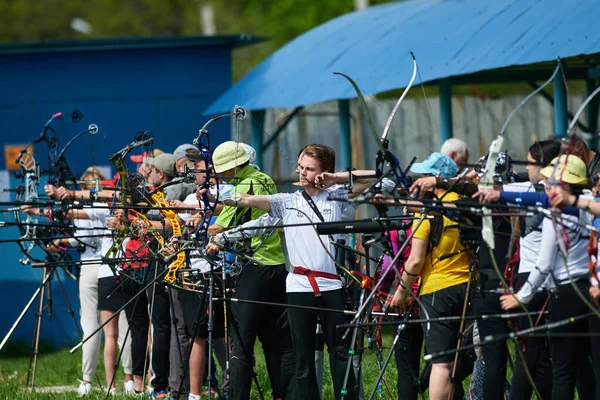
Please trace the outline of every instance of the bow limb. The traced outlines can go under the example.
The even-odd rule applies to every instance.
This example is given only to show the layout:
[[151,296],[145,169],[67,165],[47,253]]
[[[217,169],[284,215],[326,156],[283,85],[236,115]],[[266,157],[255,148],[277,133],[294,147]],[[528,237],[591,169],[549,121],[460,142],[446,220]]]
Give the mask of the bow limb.
[[[368,124],[379,149],[376,162],[377,178],[373,187],[380,191],[382,178],[392,172],[396,180],[396,184],[401,186],[408,194],[408,190],[412,183],[403,170],[400,168],[398,159],[388,150],[388,142],[386,138],[387,131],[384,132],[384,136],[380,139],[372,117],[365,100],[364,96],[356,82],[352,78],[345,74],[338,72],[333,73],[339,75],[347,79],[354,89],[357,95],[358,100],[367,118]],[[405,89],[401,97],[395,106],[386,126],[388,130],[394,114],[414,81],[416,74],[416,61],[413,55],[414,69],[410,84]],[[383,173],[383,164],[385,161],[390,167],[390,171],[385,176]]]
[[[496,138],[492,141],[488,150],[488,155],[485,169],[478,185],[478,189],[489,189],[493,188],[494,182],[494,175],[496,163],[500,152],[504,143],[504,137],[509,123],[516,113],[522,107],[532,98],[552,82],[560,69],[560,63],[557,64],[550,78],[539,87],[522,99],[516,107],[512,110],[502,126],[500,132]],[[492,250],[495,248],[495,244],[492,221],[489,208],[482,206],[482,211],[484,215],[483,220],[483,228],[482,235],[484,240]]]
[[[492,189],[494,185],[494,173],[497,160],[504,141],[504,137],[500,135],[494,140],[493,140],[488,151],[488,156],[486,166],[483,174],[478,184],[478,189]],[[495,247],[495,241],[493,229],[493,223],[491,214],[491,210],[487,207],[482,207],[482,236],[484,241],[492,251]]]
[[357,95],[358,100],[366,115],[368,124],[370,128],[372,134],[379,148],[383,152],[387,151],[384,147],[380,139],[372,117],[365,100],[364,96],[356,82],[349,76],[343,73],[339,72],[334,72],[334,74],[339,75],[347,79],[353,87]]
[[557,61],[557,64],[551,76],[547,81],[524,98],[522,100],[511,112],[505,121],[500,131],[499,136],[503,136],[504,135],[509,123],[519,109],[526,103],[534,96],[540,92],[553,81],[560,69],[560,57]]
[[[222,117],[223,116],[215,116],[203,126],[194,142],[199,148],[205,162],[205,172],[202,183],[199,185],[199,189],[209,189],[214,183],[218,192],[218,181],[215,175],[214,165],[211,154],[210,147],[210,138],[206,128],[208,124]],[[211,202],[207,194],[203,193],[202,195],[203,209],[202,219],[199,224],[195,234],[196,239],[201,247],[205,247],[208,242],[208,230],[211,224],[210,223],[216,209],[216,202]]]
[[[175,212],[173,210],[167,209],[167,205],[163,193],[159,191],[153,194],[152,197],[156,205],[160,207],[160,211],[163,215],[170,223],[174,238],[178,238],[182,236],[181,228]],[[185,264],[185,252],[178,252],[175,260],[169,266],[166,274],[163,279],[172,284],[177,280],[177,273]]]
[[585,108],[598,93],[600,93],[600,86],[594,90],[584,101],[580,107],[577,111],[567,129],[567,132],[571,132],[574,131],[576,125],[578,120]]
[[[20,154],[17,160],[21,168],[21,172],[24,183],[24,187],[17,191],[16,201],[19,202],[23,200],[27,203],[38,201],[37,191],[37,187],[39,183],[38,166],[32,154],[27,151],[27,149],[23,149]],[[32,239],[23,244],[21,241],[17,242],[24,255],[19,261],[23,264],[30,264],[33,259],[30,253],[35,246],[36,228],[38,221],[37,215],[27,214],[25,221],[25,225],[18,225],[21,235],[21,239]],[[15,219],[17,223],[22,224],[21,209],[17,208],[14,212]]]
[[417,64],[416,59],[413,53],[411,51],[411,55],[413,60],[413,71],[411,79],[409,83],[406,87],[399,99],[393,108],[391,113],[385,125],[381,140],[384,141],[386,140],[388,132],[396,112],[398,109],[401,103],[411,88],[416,78],[417,72]]
[[[219,182],[215,172],[214,165],[211,154],[210,143],[210,138],[208,130],[208,126],[213,122],[228,116],[234,116],[238,121],[246,118],[247,112],[242,106],[235,106],[231,113],[219,114],[209,119],[202,127],[193,143],[198,146],[200,151],[204,158],[206,166],[203,182],[199,185],[199,189],[206,189],[214,187],[218,194],[219,188]],[[216,202],[210,202],[207,194],[203,194],[202,199],[204,208],[202,221],[198,226],[195,236],[203,248],[208,242],[208,230],[210,226],[210,222],[216,210]]]
[[59,159],[63,157],[65,152],[72,144],[77,139],[85,134],[89,133],[93,135],[97,133],[98,131],[98,126],[95,124],[90,124],[86,130],[81,132],[76,135],[71,139],[69,141],[58,154],[57,159]]

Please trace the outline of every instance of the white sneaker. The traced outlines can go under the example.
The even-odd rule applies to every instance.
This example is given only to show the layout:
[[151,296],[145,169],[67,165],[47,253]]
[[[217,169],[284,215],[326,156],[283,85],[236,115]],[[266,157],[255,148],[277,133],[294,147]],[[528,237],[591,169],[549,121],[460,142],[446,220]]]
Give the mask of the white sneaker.
[[124,395],[135,395],[136,393],[134,387],[135,389],[134,380],[124,381]]
[[86,383],[82,381],[80,381],[80,385],[78,389],[78,394],[80,397],[84,396],[88,394],[92,391],[91,383]]

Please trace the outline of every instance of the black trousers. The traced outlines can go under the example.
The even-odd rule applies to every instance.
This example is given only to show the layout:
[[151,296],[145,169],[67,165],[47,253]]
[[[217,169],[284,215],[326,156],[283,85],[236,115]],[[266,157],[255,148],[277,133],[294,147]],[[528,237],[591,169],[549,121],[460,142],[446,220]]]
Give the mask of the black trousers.
[[[508,350],[506,342],[502,340],[484,344],[482,347],[483,359],[485,366],[483,384],[484,400],[504,400],[506,380]],[[500,294],[494,293],[487,293],[484,291],[477,291],[473,298],[473,313],[478,316],[481,315],[499,314],[503,313],[499,302]],[[489,335],[505,334],[509,332],[507,321],[499,318],[494,318],[490,319],[477,319],[477,325],[480,337],[483,338]]]
[[171,297],[171,332],[170,355],[170,368],[169,385],[172,391],[170,395],[176,399],[181,398],[186,399],[189,392],[189,374],[186,372],[181,394],[176,392],[179,388],[183,374],[184,361],[189,353],[191,344],[185,330],[185,323],[182,306],[180,300],[180,292],[173,289],[168,289]]
[[[592,354],[592,364],[595,375],[596,378],[600,377],[600,336],[592,335],[590,338],[590,342]],[[594,315],[589,318],[589,327],[590,333],[595,334],[600,334],[600,318]],[[596,383],[596,399],[600,399],[600,384]]]
[[152,379],[150,385],[157,391],[169,389],[170,357],[171,328],[170,309],[170,298],[161,280],[160,281],[147,289],[147,294],[149,302],[149,312],[151,313],[152,339],[151,361],[150,364],[152,375]]
[[146,364],[148,337],[149,322],[148,309],[148,301],[146,293],[141,293],[137,298],[126,307],[125,311],[129,323],[131,339],[132,365],[133,374],[137,376],[143,377],[148,367]]
[[421,353],[423,342],[423,330],[419,324],[411,323],[399,327],[403,330],[399,334],[398,342],[395,351],[395,358],[398,374],[397,388],[399,400],[417,400],[420,390],[418,379],[420,371],[420,365]]
[[[590,340],[582,337],[550,336],[550,342],[553,376],[552,399],[558,399],[565,400],[574,399],[574,393],[577,381],[582,383],[577,386],[579,399],[595,399],[596,383],[589,356],[591,353]],[[589,308],[581,301],[571,283],[557,286],[556,293],[550,298],[549,307],[549,319],[550,323],[564,320],[570,317],[581,315],[589,312]],[[550,331],[552,333],[589,333],[589,319],[576,321]],[[576,282],[576,286],[584,295],[588,297],[589,283],[586,278]]]
[[[541,337],[531,336],[526,338],[524,358],[526,362],[526,366],[530,373],[537,389],[543,399],[552,399],[552,365],[550,357],[550,349],[547,337]],[[526,374],[525,367],[520,356],[516,354],[510,393],[510,400],[528,400],[532,398],[533,389],[529,380]],[[526,307],[529,312],[537,312],[541,311],[548,295],[546,291],[536,294]],[[519,273],[514,288],[517,293],[527,280],[529,273]],[[531,328],[530,320],[525,316],[517,318],[518,326],[520,330]],[[543,316],[537,326],[547,324],[547,318]],[[538,315],[532,315],[534,325]],[[519,307],[516,312],[523,311]]]
[[[349,350],[352,334],[348,335],[346,339],[342,339],[346,329],[335,329],[338,324],[348,323],[351,318],[341,313],[320,312],[313,310],[289,308],[288,312],[295,357],[295,371],[298,399],[320,399],[315,368],[315,350],[317,315],[320,317],[325,343],[328,347],[330,366],[335,398],[340,400],[344,382],[345,374],[349,359]],[[346,306],[346,292],[342,289],[322,292],[320,297],[311,292],[296,292],[287,294],[289,304],[296,305],[344,310]],[[355,399],[357,386],[353,369],[351,367],[346,386],[347,394],[345,399]]]
[[[273,373],[273,363],[278,363],[278,375],[270,375],[273,388],[280,388],[281,393],[276,394],[286,399],[295,399],[294,370],[294,357],[289,326],[287,320],[285,307],[271,306],[238,302],[234,302],[231,306],[233,319],[232,324],[236,324],[231,333],[232,341],[232,348],[230,366],[230,384],[229,399],[234,400],[247,400],[250,396],[252,381],[251,375],[254,364],[254,345],[257,337],[261,342],[266,354],[266,360],[271,366],[268,372]],[[287,272],[284,265],[262,267],[248,264],[236,278],[235,287],[235,297],[239,299],[273,302],[285,304],[285,283]],[[240,334],[236,333],[236,327]]]

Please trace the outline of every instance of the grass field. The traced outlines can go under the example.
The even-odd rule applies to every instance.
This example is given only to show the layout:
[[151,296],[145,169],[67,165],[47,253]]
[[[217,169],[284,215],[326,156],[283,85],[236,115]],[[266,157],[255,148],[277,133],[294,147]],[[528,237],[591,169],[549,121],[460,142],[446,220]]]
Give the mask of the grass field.
[[[29,367],[29,348],[22,346],[4,351],[0,361],[0,400],[37,400],[46,399],[69,400],[78,398],[76,391],[61,393],[32,392],[25,389],[27,372]],[[38,357],[36,378],[35,383],[37,388],[64,386],[71,386],[75,389],[78,385],[77,379],[81,379],[81,353],[70,354],[67,348],[54,351],[42,348]],[[379,373],[377,362],[373,351],[366,350],[363,365],[363,377],[364,387],[367,397],[373,387]],[[257,357],[257,373],[259,382],[266,400],[272,398],[261,347],[258,341],[254,349]],[[396,387],[397,372],[393,358],[386,371],[385,378],[392,395],[384,387],[382,394],[376,394],[375,398],[380,399],[397,398]],[[325,373],[323,389],[323,399],[333,399],[333,391],[326,357],[325,364]],[[92,383],[95,388],[99,387],[99,382],[104,383],[104,366],[101,360],[97,373],[97,380]],[[384,336],[384,358],[388,354],[392,339],[391,333],[387,332]],[[107,396],[98,390],[92,396],[86,396],[87,399],[103,399]],[[117,388],[122,389],[123,373],[118,371],[117,378]],[[259,399],[258,391],[253,385],[252,399]],[[111,399],[124,399],[132,397],[111,397]]]

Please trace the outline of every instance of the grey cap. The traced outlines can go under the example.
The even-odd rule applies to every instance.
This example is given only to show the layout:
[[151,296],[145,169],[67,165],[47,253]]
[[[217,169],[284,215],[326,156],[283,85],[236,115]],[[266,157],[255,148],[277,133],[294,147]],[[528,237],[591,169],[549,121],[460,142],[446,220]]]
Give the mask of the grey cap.
[[165,173],[169,178],[173,178],[175,175],[175,159],[173,155],[168,153],[164,153],[154,157],[144,157],[142,162],[153,166],[159,170]]
[[192,144],[182,144],[176,148],[173,154],[174,159],[177,160],[185,159],[187,156],[186,154],[189,149],[194,149],[192,150],[198,151],[198,148]]

